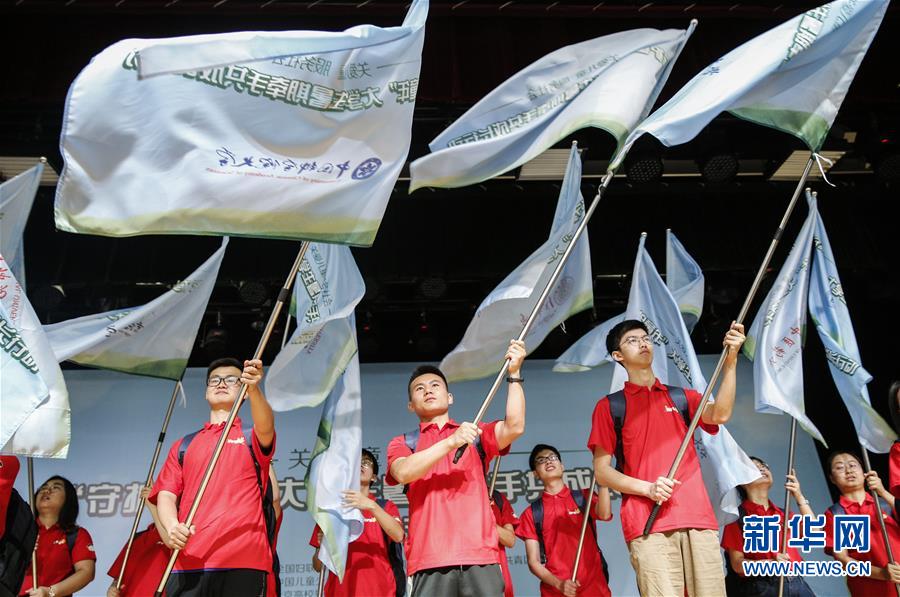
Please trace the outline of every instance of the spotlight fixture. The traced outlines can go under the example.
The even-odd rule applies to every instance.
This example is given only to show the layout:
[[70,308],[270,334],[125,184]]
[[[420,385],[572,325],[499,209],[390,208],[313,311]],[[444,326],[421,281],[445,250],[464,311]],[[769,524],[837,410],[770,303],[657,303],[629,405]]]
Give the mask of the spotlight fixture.
[[420,284],[419,289],[422,296],[428,299],[439,299],[446,293],[447,287],[447,283],[443,278],[437,277],[430,277],[424,279]]
[[637,184],[658,182],[662,178],[664,170],[662,160],[658,155],[643,153],[626,160],[625,166],[627,178],[629,182]]
[[264,303],[268,297],[268,289],[263,283],[255,280],[246,280],[239,283],[239,296],[244,303],[251,305],[260,305]]
[[207,358],[213,360],[224,356],[228,347],[228,332],[223,326],[222,315],[219,311],[216,316],[216,323],[208,328],[204,336],[200,346],[206,353]]
[[700,165],[700,170],[704,180],[709,183],[714,184],[720,184],[729,182],[735,178],[739,171],[739,163],[736,157],[729,153],[715,153],[706,158]]

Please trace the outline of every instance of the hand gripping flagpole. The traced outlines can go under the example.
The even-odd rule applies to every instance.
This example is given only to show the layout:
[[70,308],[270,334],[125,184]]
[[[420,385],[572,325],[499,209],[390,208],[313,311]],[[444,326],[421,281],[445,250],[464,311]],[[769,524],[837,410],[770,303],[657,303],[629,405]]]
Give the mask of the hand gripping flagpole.
[[[152,486],[153,478],[161,451],[165,440],[168,426],[172,416],[181,384],[181,379],[175,383],[171,398],[167,408],[163,423],[158,438],[144,486],[148,488]],[[116,580],[116,588],[120,589],[134,540],[142,515],[145,506],[146,500],[142,498],[139,502],[123,558],[119,574]]]
[[[516,341],[523,341],[536,320],[539,313],[560,275],[570,255],[573,251],[600,201],[605,190],[609,185],[613,177],[613,172],[608,172],[604,177],[596,195],[587,211],[575,231],[572,237],[533,308]],[[484,400],[473,422],[477,425],[481,422],[500,386],[508,374],[510,360],[506,359]],[[453,459],[454,464],[458,462],[469,445],[465,444],[458,448]]]
[[[26,457],[28,490],[29,498],[29,504],[33,515],[37,514],[35,506],[35,497],[33,463],[33,457]],[[37,543],[35,545],[31,555],[31,564],[33,584],[33,589],[37,589],[39,587],[37,574],[37,560],[36,555]]]
[[581,525],[580,535],[571,577],[571,581],[575,583],[580,562],[587,527],[591,512],[594,493],[597,488],[596,478],[591,485],[591,490],[583,516],[582,527]]
[[[752,302],[766,273],[774,253],[784,232],[787,223],[797,202],[815,160],[811,154],[781,221],[777,229],[742,307],[735,322],[741,324],[746,317]],[[667,478],[673,479],[688,447],[692,441],[696,429],[699,424],[705,407],[708,403],[713,389],[723,368],[729,350],[727,346],[723,349],[717,364],[673,462],[667,474]],[[654,507],[645,525],[643,532],[644,537],[648,536],[659,513],[662,503],[658,502]]]
[[[781,539],[779,549],[779,554],[783,554],[787,552],[788,530],[787,525],[790,518],[790,504],[791,494],[789,490],[785,489],[784,514],[782,524]],[[787,468],[788,474],[793,474],[795,449],[797,429],[797,420],[791,417],[791,426],[787,464]],[[779,578],[779,586],[778,597],[782,597],[783,595],[785,576],[781,575]]]
[[[249,389],[246,384],[242,384],[241,390],[230,411],[222,432],[218,440],[184,524],[190,528],[193,521],[223,448],[229,432]],[[309,241],[303,241],[293,265],[278,296],[253,357],[254,361],[261,358],[276,323],[286,302],[290,300],[291,289],[298,271],[309,245]],[[166,583],[181,549],[174,549],[155,593],[155,597],[161,597],[165,588]]]
[[[874,500],[876,511],[879,515],[877,516],[883,541],[886,547],[886,555],[890,563],[896,563],[883,516],[881,516],[880,505],[878,495],[874,489],[869,489],[870,494]],[[860,443],[861,452],[865,473],[867,474],[872,470],[870,462],[867,448]],[[900,597],[900,584],[895,583],[895,587],[898,597]]]

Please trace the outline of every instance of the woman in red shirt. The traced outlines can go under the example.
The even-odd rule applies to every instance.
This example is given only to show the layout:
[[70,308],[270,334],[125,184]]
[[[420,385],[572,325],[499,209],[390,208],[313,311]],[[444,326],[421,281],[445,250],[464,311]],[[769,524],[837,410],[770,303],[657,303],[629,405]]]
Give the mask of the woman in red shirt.
[[40,487],[35,496],[35,505],[38,524],[38,536],[36,548],[37,566],[37,583],[32,577],[31,566],[26,574],[20,594],[36,597],[62,597],[72,595],[86,586],[94,579],[96,558],[91,538],[88,532],[76,524],[79,509],[76,489],[69,480],[59,476],[52,476]]

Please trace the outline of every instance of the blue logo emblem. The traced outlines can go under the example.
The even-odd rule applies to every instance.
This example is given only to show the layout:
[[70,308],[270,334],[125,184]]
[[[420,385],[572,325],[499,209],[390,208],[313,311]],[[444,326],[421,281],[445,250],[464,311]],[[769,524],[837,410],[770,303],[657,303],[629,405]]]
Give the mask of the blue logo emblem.
[[382,165],[382,161],[377,158],[373,157],[365,160],[356,167],[351,176],[355,180],[361,180],[366,179],[375,174]]

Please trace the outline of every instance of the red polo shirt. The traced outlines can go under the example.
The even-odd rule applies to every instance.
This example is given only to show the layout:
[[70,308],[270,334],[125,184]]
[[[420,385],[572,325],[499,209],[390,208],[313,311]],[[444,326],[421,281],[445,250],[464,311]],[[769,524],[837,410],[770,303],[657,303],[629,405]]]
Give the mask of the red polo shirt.
[[895,441],[892,445],[889,454],[889,484],[888,489],[894,496],[896,498],[900,497],[900,441]]
[[[244,568],[267,571],[272,567],[272,557],[263,516],[260,492],[252,457],[243,434],[240,419],[236,417],[193,522],[196,532],[189,539],[176,561],[174,572]],[[193,502],[217,441],[224,427],[224,422],[216,425],[206,423],[193,439],[185,453],[183,467],[178,461],[180,438],[172,447],[149,497],[151,503],[156,504],[159,492],[164,490],[175,494],[179,499],[178,520],[185,521]],[[254,431],[252,435],[252,448],[262,471],[267,471],[275,450],[275,441],[265,454]],[[269,479],[268,474],[262,474],[262,481],[265,487]]]
[[[652,482],[667,473],[687,431],[687,426],[664,385],[657,378],[651,388],[625,382],[626,416],[622,431],[625,463],[624,475]],[[685,529],[719,529],[704,483],[693,442],[691,441],[675,477],[681,484],[676,486],[673,496],[663,504],[653,527],[654,533]],[[629,542],[642,534],[644,526],[655,504],[649,499],[641,496],[625,494],[620,514],[625,541]],[[617,440],[608,402],[606,398],[599,400],[592,415],[592,427],[587,446],[591,453],[598,446],[614,456]],[[690,417],[693,416],[702,397],[695,391],[686,389]],[[717,434],[718,426],[701,423],[700,427],[710,434]]]
[[[519,526],[519,521],[511,507],[508,499],[503,499],[503,504],[501,509],[492,498],[490,503],[492,511],[496,524],[500,526],[511,525],[514,531]],[[498,542],[498,548],[501,554],[500,561],[500,565],[505,585],[504,597],[514,597],[514,591],[507,558],[506,553],[506,547],[502,544]]]
[[[554,495],[544,492],[541,497],[544,509],[543,520],[543,538],[547,560],[545,567],[558,578],[565,580],[571,578],[583,520],[583,514],[574,500],[568,487],[564,487],[560,492]],[[581,593],[592,596],[609,597],[610,591],[603,573],[601,553],[589,528],[586,533],[576,580],[581,584]],[[529,505],[520,516],[520,523],[516,533],[522,539],[539,541],[531,507]],[[542,597],[557,597],[563,594],[542,582],[540,588]],[[597,497],[593,496],[590,503],[592,508],[596,507]],[[581,490],[586,499],[589,494],[588,490]]]
[[[743,548],[743,528],[738,520],[727,525],[724,529],[721,544],[724,549],[743,553],[745,560],[776,560],[778,551],[763,553],[744,553]],[[768,506],[761,506],[749,500],[746,500],[741,504],[747,516],[768,516],[777,515],[779,519],[779,526],[783,521],[784,515],[782,510],[776,506],[769,499]],[[786,552],[792,561],[802,561],[802,557],[796,548],[788,547]],[[788,538],[790,538],[790,529],[787,528]],[[731,562],[726,562],[729,566]]]
[[[335,575],[329,574],[325,589],[325,597],[351,597],[363,595],[376,595],[388,597],[395,595],[395,581],[387,550],[388,546],[386,536],[373,514],[368,511],[363,511],[364,521],[364,529],[361,536],[349,544],[345,574],[342,583]],[[385,505],[384,510],[399,521],[401,520],[398,508],[392,501],[388,500]],[[318,534],[321,530],[317,525],[314,529],[309,544],[315,548],[319,548]],[[375,500],[376,495],[369,493],[370,499]]]
[[16,456],[0,456],[0,537],[4,536],[8,505],[16,477],[20,468],[20,462]]
[[[407,494],[410,520],[406,543],[408,574],[412,575],[418,571],[448,566],[499,564],[498,536],[489,504],[483,464],[477,450],[470,446],[457,464],[453,464],[454,450],[440,460],[420,479],[409,484]],[[435,423],[421,423],[417,449],[421,451],[451,436],[460,425],[451,419],[441,429]],[[494,457],[508,453],[508,448],[501,452],[498,448],[495,432],[496,422],[479,425],[482,430],[481,441],[488,462]],[[401,435],[392,439],[388,446],[388,473],[385,479],[390,486],[399,484],[389,473],[393,461],[412,454]]]
[[[884,520],[895,559],[900,553],[900,526],[892,516],[885,516],[870,494],[866,493],[863,503],[859,504],[841,496],[839,502],[848,515],[867,515],[870,519],[870,552],[862,553],[852,550],[846,550],[847,555],[855,560],[872,562],[873,566],[886,567],[888,560],[879,522],[872,516],[882,516]],[[893,584],[887,581],[847,576],[847,585],[852,597],[896,597],[897,594]],[[825,551],[830,555],[834,554],[833,514],[826,509],[826,546]]]
[[[121,597],[138,597],[149,596],[154,594],[162,577],[171,554],[171,550],[165,546],[154,524],[151,523],[146,530],[137,534],[134,539],[123,578],[120,593]],[[115,581],[119,577],[127,546],[127,542],[106,574]]]
[[[48,587],[65,579],[73,573],[75,563],[86,560],[97,561],[91,536],[84,528],[79,527],[77,532],[76,539],[70,555],[66,539],[66,533],[56,524],[48,528],[44,527],[38,519],[38,534],[36,547],[37,563],[38,585]],[[19,594],[24,594],[33,588],[32,569],[29,565]],[[64,597],[61,593],[57,597]]]

